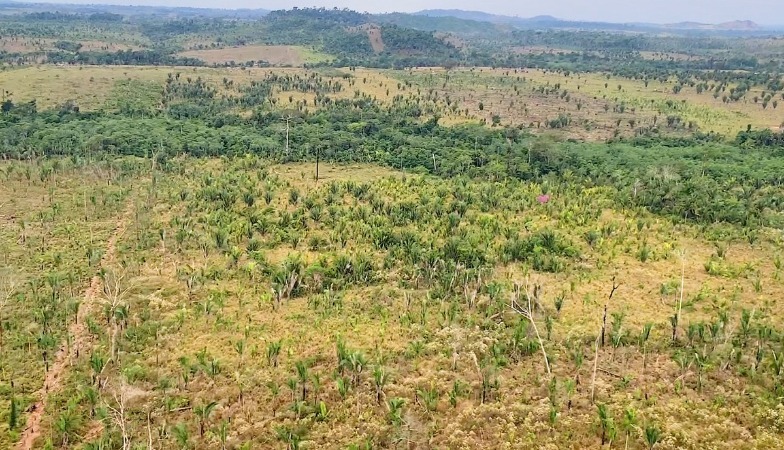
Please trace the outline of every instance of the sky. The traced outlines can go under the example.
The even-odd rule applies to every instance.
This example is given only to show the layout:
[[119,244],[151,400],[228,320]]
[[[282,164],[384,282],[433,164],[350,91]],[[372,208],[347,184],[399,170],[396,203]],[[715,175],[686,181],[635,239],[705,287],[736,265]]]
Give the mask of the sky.
[[541,15],[551,15],[562,19],[617,22],[636,22],[669,23],[688,21],[715,23],[736,20],[751,20],[761,24],[784,24],[784,8],[781,0],[595,0],[558,0],[538,1],[500,0],[409,0],[382,1],[364,0],[267,0],[263,1],[255,0],[36,0],[41,2],[64,3],[88,3],[207,7],[212,8],[243,8],[288,9],[294,6],[305,7],[317,6],[347,8],[363,12],[412,12],[424,9],[454,9],[477,10],[498,14],[526,17]]

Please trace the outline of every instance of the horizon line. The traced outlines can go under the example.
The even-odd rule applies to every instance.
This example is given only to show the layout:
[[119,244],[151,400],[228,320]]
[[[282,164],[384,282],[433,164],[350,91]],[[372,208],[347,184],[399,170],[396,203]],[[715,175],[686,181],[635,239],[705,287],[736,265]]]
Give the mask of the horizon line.
[[[75,2],[71,0],[58,1],[54,0],[0,0],[0,5],[7,4],[52,5],[85,6],[99,7],[104,6],[128,8],[157,8],[226,11],[286,11],[295,9],[304,9],[347,10],[369,15],[400,14],[416,15],[423,12],[434,11],[474,13],[485,14],[502,18],[517,19],[525,20],[540,17],[548,17],[559,21],[601,24],[602,23],[617,25],[676,25],[684,23],[693,23],[703,25],[718,25],[736,22],[750,22],[766,30],[784,28],[784,23],[764,23],[748,19],[738,19],[716,22],[685,19],[671,22],[619,21],[565,18],[547,14],[540,14],[526,17],[476,9],[469,10],[456,8],[428,8],[411,11],[386,11],[373,13],[346,7],[336,7],[291,6],[287,8],[278,8],[226,7],[218,6],[214,7],[196,6],[175,6],[162,4],[144,5],[145,4],[95,2],[91,0],[83,2]],[[462,20],[491,23],[487,21],[444,15],[445,16],[426,16],[435,18],[442,17],[451,17]],[[729,31],[744,31],[742,30],[725,30]]]

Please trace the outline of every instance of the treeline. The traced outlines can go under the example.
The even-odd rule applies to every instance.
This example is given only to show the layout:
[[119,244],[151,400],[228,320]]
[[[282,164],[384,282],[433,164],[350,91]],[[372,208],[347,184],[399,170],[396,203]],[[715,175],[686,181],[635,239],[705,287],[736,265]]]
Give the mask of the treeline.
[[749,130],[739,133],[736,139],[736,143],[743,148],[748,148],[767,147],[772,149],[780,156],[784,156],[784,131],[775,132],[769,129],[763,130]]
[[116,52],[96,51],[82,52],[60,51],[51,51],[46,53],[47,61],[51,63],[60,64],[114,65],[156,65],[179,66],[204,66],[205,64],[202,60],[198,59],[173,55],[167,52],[159,50],[121,50]]
[[133,111],[109,113],[82,113],[70,106],[38,113],[33,106],[4,103],[0,129],[0,157],[23,158],[44,155],[79,155],[97,152],[166,158],[182,154],[197,156],[228,156],[252,153],[284,162],[315,159],[317,152],[323,160],[346,163],[368,162],[447,177],[466,176],[500,180],[508,177],[557,184],[566,180],[586,187],[609,186],[616,190],[619,204],[630,208],[643,207],[660,214],[703,223],[726,222],[745,225],[761,224],[784,226],[784,163],[781,134],[758,132],[741,134],[736,145],[717,142],[711,135],[683,141],[618,142],[607,144],[560,142],[530,135],[516,128],[492,128],[477,126],[442,127],[436,116],[424,121],[411,111],[387,107],[366,99],[322,101],[317,111],[296,113],[292,120],[288,153],[282,121],[284,114],[264,103],[265,89],[248,94],[257,96],[255,111],[249,118],[230,113],[230,103],[193,101],[173,82],[165,109],[138,116]]

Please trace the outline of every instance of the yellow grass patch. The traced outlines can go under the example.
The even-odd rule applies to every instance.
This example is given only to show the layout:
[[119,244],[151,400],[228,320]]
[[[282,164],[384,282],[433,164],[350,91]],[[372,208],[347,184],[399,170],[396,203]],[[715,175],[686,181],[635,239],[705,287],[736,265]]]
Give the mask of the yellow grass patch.
[[280,45],[248,45],[215,49],[193,50],[180,53],[180,56],[200,59],[209,64],[222,64],[232,62],[240,63],[250,61],[265,61],[273,65],[292,66],[301,66],[306,63],[324,60],[325,56],[300,46]]
[[712,131],[731,136],[746,129],[749,123],[755,128],[772,128],[780,126],[782,122],[782,112],[769,105],[763,110],[761,98],[758,104],[753,101],[754,96],[760,96],[764,88],[756,87],[738,102],[723,103],[722,96],[714,98],[712,92],[706,91],[701,94],[696,93],[695,88],[684,86],[679,95],[672,92],[677,80],[669,80],[665,82],[649,81],[647,88],[644,81],[613,77],[608,78],[601,74],[571,74],[568,78],[561,74],[531,69],[526,71],[525,76],[532,81],[543,84],[560,83],[572,92],[576,92],[578,85],[583,94],[592,96],[605,100],[624,102],[629,106],[635,106],[641,113],[655,111],[668,101],[685,104],[677,114],[687,121],[694,121],[702,131]]

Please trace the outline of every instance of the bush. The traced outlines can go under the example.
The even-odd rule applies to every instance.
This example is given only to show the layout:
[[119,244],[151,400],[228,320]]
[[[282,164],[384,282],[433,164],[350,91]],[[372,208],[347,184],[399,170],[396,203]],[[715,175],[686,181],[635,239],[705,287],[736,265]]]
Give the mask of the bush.
[[535,270],[539,271],[555,273],[563,271],[566,266],[565,259],[572,259],[579,256],[579,252],[569,240],[560,236],[549,230],[545,230],[533,234],[524,239],[516,238],[509,239],[502,245],[499,253],[503,262],[523,262],[530,263]]

